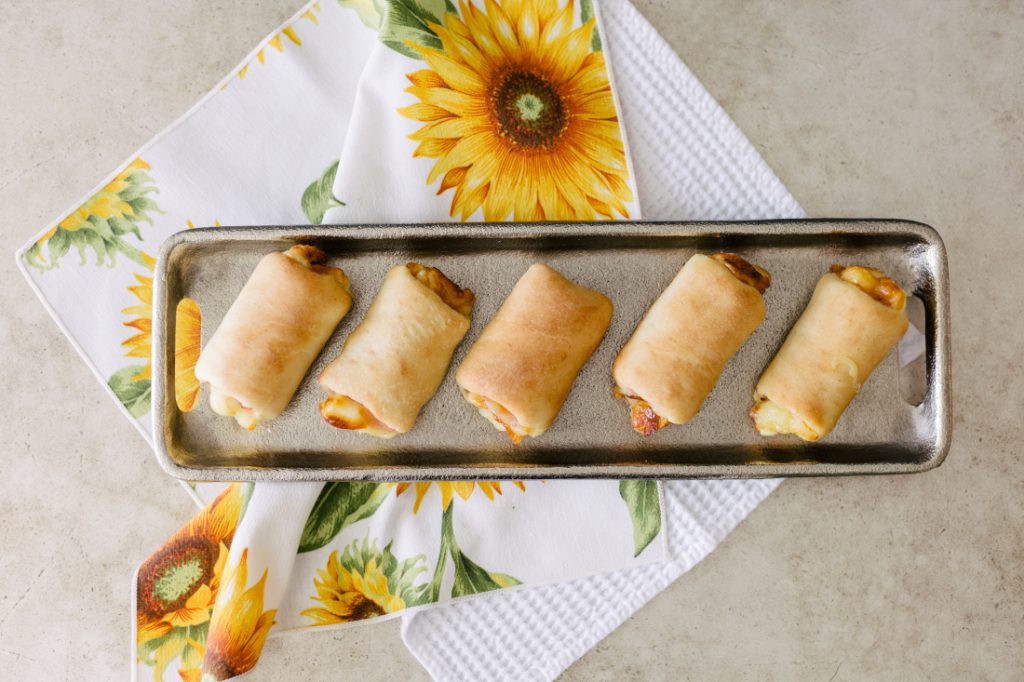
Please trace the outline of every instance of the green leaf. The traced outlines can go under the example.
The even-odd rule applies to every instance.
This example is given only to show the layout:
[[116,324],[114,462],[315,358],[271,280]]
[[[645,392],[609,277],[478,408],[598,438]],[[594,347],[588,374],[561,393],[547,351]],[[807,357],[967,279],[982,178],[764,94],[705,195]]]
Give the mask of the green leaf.
[[127,202],[132,208],[134,212],[134,216],[136,220],[144,220],[152,224],[152,219],[148,215],[148,211],[162,212],[156,202],[144,196],[139,196]]
[[240,490],[242,501],[242,506],[239,515],[239,523],[243,519],[255,489],[255,483],[252,481],[241,483]]
[[423,59],[420,54],[408,46],[407,42],[437,49],[442,49],[441,41],[427,23],[443,24],[443,17],[450,10],[445,0],[386,0],[387,10],[381,29],[380,38],[386,45],[406,56],[416,59]]
[[580,10],[580,15],[581,23],[584,24],[594,16],[594,9],[592,0],[580,0],[579,4]]
[[333,186],[340,161],[336,161],[323,172],[321,176],[307,187],[302,196],[300,201],[303,212],[311,224],[321,224],[325,213],[328,208],[346,205],[333,196]]
[[404,593],[402,597],[407,608],[410,608],[435,601],[430,599],[431,594],[429,589],[431,586],[428,582],[415,586]]
[[[580,0],[580,9],[581,23],[586,24],[589,20],[595,16],[593,0]],[[601,42],[598,31],[596,21],[592,32],[591,47],[592,51],[598,52],[601,51]]]
[[452,597],[457,597],[484,592],[520,584],[518,580],[508,575],[488,571],[474,562],[457,548],[452,547],[452,557],[455,569],[455,575],[452,593]]
[[661,514],[659,493],[656,480],[621,480],[619,487],[620,494],[627,506],[631,517],[633,528],[635,557],[639,555],[659,533],[661,528]]
[[[457,597],[485,592],[520,584],[516,578],[505,574],[488,571],[473,561],[461,551],[455,538],[452,518],[454,505],[450,505],[444,513],[442,521],[442,554],[446,546],[453,561],[455,572],[452,596]],[[435,579],[439,585],[439,580],[436,572]]]
[[151,397],[151,381],[147,379],[133,381],[133,378],[144,370],[144,366],[137,365],[122,368],[113,374],[108,381],[108,385],[132,416],[138,418],[149,412]]
[[299,553],[313,551],[326,545],[346,527],[373,514],[390,492],[390,488],[385,484],[362,482],[336,482],[325,484],[306,522],[298,549]]
[[61,229],[58,229],[51,239],[47,242],[48,250],[48,259],[52,265],[54,264],[69,251],[71,244],[71,239],[69,235],[72,234]]
[[129,220],[116,216],[112,216],[106,221],[113,235],[119,236],[127,234],[132,234],[141,240],[142,236],[141,232],[136,224]]
[[[80,257],[80,264],[85,265],[87,250],[91,248],[96,255],[96,262],[97,266],[103,265],[106,259],[108,252],[105,241],[97,232],[91,229],[81,229],[77,231],[68,233],[70,242],[75,245]],[[115,261],[113,252],[110,252],[110,261],[109,266],[113,267]]]
[[364,25],[376,31],[380,29],[386,8],[384,4],[387,0],[337,0],[339,5],[342,7],[351,9],[355,11]]

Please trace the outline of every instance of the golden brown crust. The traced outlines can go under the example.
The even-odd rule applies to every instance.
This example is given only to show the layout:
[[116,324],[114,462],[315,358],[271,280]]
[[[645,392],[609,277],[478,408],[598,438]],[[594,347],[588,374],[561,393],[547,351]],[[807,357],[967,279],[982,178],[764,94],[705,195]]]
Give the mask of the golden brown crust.
[[316,247],[297,245],[284,252],[274,252],[264,257],[257,266],[201,354],[196,367],[196,378],[211,385],[211,407],[218,413],[233,417],[247,428],[277,416],[287,405],[309,367],[352,304],[347,279],[341,270],[316,263],[323,255]]
[[284,255],[301,264],[313,272],[332,276],[346,291],[350,291],[350,283],[348,277],[341,269],[325,265],[326,255],[317,247],[304,244],[296,244],[285,251]]
[[762,296],[757,289],[743,282],[720,260],[697,254],[691,257],[650,308],[614,362],[612,371],[615,382],[625,395],[643,399],[653,414],[675,424],[682,424],[693,418],[716,383],[727,362],[765,318],[765,308]]
[[758,382],[755,391],[755,423],[762,434],[793,433],[806,440],[816,440],[830,433],[865,381],[901,338],[909,324],[905,310],[891,307],[866,294],[862,289],[831,271],[820,279],[809,303]]
[[465,393],[480,396],[494,402],[514,416],[527,435],[540,435],[554,422],[579,372],[599,344],[607,329],[612,313],[612,302],[601,293],[576,284],[545,264],[534,264],[519,280],[508,297],[472,347],[456,372],[456,381]]
[[412,429],[420,410],[436,392],[447,371],[453,353],[470,327],[468,316],[446,304],[435,291],[421,281],[407,266],[399,265],[391,268],[364,319],[346,340],[340,355],[327,366],[319,378],[321,386],[333,394],[351,398],[394,432],[404,433]]
[[904,310],[906,302],[906,295],[902,288],[892,279],[888,277],[880,270],[863,266],[844,266],[834,263],[829,270],[845,281],[853,284],[876,300],[896,310]]
[[762,294],[771,286],[771,276],[766,270],[733,253],[720,252],[712,255],[711,258],[725,265],[734,276],[742,282],[752,287]]
[[446,305],[468,318],[471,314],[475,301],[475,294],[469,289],[460,287],[453,282],[438,269],[410,261],[406,266],[411,273],[422,283],[438,295]]

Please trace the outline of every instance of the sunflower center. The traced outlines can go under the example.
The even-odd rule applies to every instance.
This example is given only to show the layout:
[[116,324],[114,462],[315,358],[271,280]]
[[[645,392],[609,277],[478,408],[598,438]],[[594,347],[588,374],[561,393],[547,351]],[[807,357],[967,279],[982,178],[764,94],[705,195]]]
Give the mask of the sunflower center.
[[168,613],[183,607],[191,595],[204,583],[208,582],[213,576],[213,570],[216,560],[216,548],[207,539],[200,537],[184,537],[163,547],[140,568],[138,583],[138,603],[144,612],[150,616],[159,618]]
[[531,93],[524,93],[516,100],[516,105],[519,110],[519,115],[523,120],[533,122],[539,119],[543,112],[545,107],[544,102],[538,97]]
[[493,112],[502,136],[517,145],[525,148],[536,149],[550,148],[561,136],[567,125],[566,109],[559,93],[549,81],[531,72],[525,71],[509,71],[497,80],[492,92]]
[[351,609],[351,621],[357,621],[372,618],[386,613],[383,608],[375,602],[368,598],[362,597],[355,600]]
[[155,596],[167,602],[172,602],[189,592],[203,574],[200,556],[193,555],[188,557],[184,563],[174,566],[168,566],[164,573],[154,582],[153,589]]

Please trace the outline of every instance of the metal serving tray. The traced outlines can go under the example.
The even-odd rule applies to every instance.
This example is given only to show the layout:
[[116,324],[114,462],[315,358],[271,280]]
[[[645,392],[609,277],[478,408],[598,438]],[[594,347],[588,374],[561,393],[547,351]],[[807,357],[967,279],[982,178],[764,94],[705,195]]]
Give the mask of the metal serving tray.
[[[952,438],[947,263],[942,240],[932,228],[919,223],[889,220],[793,220],[757,222],[367,225],[197,229],[176,234],[164,243],[157,263],[154,302],[154,431],[159,462],[171,475],[188,480],[412,480],[566,478],[729,478],[922,472],[941,464]],[[435,266],[477,294],[472,327],[453,359],[454,369],[529,264],[545,261],[573,280],[606,293],[616,306],[608,334],[580,375],[555,424],[544,436],[514,445],[462,399],[451,370],[411,432],[387,441],[334,429],[320,418],[317,405],[324,395],[315,378],[339,352],[344,339],[362,319],[389,267],[412,260]],[[177,302],[187,296],[199,302],[205,344],[260,258],[297,242],[319,245],[352,279],[354,305],[303,382],[286,412],[250,433],[210,411],[206,386],[193,412],[181,413],[173,397],[173,334]],[[900,396],[900,371],[895,351],[877,368],[830,436],[811,445],[790,437],[765,438],[757,434],[748,415],[754,384],[807,302],[817,280],[833,263],[869,265],[883,269],[923,302],[926,345],[924,399],[916,407]],[[612,397],[611,364],[646,310],[693,252],[733,251],[770,270],[773,284],[766,294],[767,319],[729,363],[700,413],[686,425],[669,427],[646,439],[632,432],[623,402]]]

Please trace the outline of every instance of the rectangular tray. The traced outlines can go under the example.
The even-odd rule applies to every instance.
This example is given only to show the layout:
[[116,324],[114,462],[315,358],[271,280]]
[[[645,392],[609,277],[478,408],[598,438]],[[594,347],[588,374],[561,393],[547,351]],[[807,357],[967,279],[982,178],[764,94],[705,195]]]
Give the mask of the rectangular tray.
[[[196,229],[176,234],[163,244],[156,269],[154,304],[153,424],[158,459],[167,472],[185,480],[408,480],[570,478],[728,478],[921,472],[941,464],[952,438],[947,263],[942,240],[932,228],[919,223],[889,220],[793,220],[757,222],[367,225]],[[389,267],[412,260],[438,267],[459,285],[470,287],[477,295],[472,327],[452,360],[454,369],[529,264],[543,260],[573,280],[606,293],[616,306],[608,335],[582,371],[555,424],[542,437],[514,445],[463,400],[450,371],[411,432],[385,441],[332,428],[319,417],[318,404],[324,395],[315,378],[339,352],[344,339],[362,319]],[[206,343],[262,255],[298,242],[315,244],[329,254],[330,264],[344,268],[352,283],[354,304],[282,415],[249,433],[209,409],[207,386],[191,413],[180,412],[173,396],[173,334],[177,301],[186,296],[199,302]],[[748,416],[754,384],[807,302],[818,279],[833,263],[870,265],[882,269],[923,302],[926,344],[924,401],[915,407],[901,397],[899,368],[895,351],[876,369],[831,435],[813,445],[788,437],[765,438],[756,433]],[[693,252],[733,251],[769,270],[773,284],[766,294],[767,318],[727,366],[700,413],[691,422],[642,438],[631,430],[623,402],[612,397],[611,364],[646,310]]]

